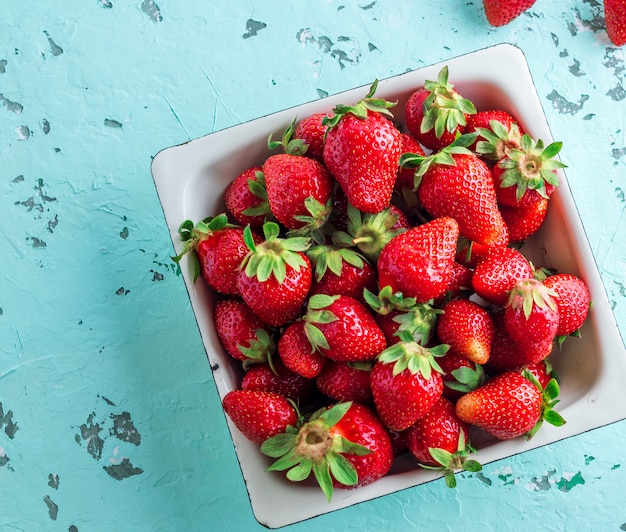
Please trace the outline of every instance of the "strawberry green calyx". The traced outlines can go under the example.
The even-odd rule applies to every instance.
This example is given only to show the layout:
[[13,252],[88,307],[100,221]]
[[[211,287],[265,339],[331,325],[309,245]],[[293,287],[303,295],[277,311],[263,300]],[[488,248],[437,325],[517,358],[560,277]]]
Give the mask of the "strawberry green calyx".
[[327,131],[337,125],[343,116],[349,113],[364,121],[367,117],[368,111],[380,113],[393,117],[389,109],[397,105],[397,102],[390,102],[381,98],[373,98],[379,84],[377,78],[372,84],[368,93],[364,98],[352,106],[342,105],[337,105],[333,110],[334,115],[325,117],[322,121],[322,125],[327,126]]
[[460,94],[448,80],[448,67],[444,66],[439,72],[437,81],[426,80],[423,87],[430,93],[423,103],[424,109],[424,118],[420,126],[421,132],[425,133],[433,129],[437,138],[441,138],[445,131],[453,132],[457,127],[466,125],[465,115],[477,113],[473,102],[461,96]]
[[564,425],[566,421],[561,414],[552,409],[559,402],[560,388],[556,378],[551,378],[547,385],[543,388],[537,378],[529,370],[525,369],[521,374],[532,383],[541,393],[542,398],[541,413],[537,422],[533,427],[526,435],[526,439],[530,440],[542,426],[544,421],[554,426],[558,427]]
[[509,150],[506,157],[501,160],[497,165],[504,170],[500,178],[500,188],[516,187],[516,197],[518,202],[527,190],[536,190],[544,199],[549,197],[546,191],[546,183],[557,187],[561,183],[555,171],[567,167],[556,158],[562,146],[562,142],[554,142],[545,147],[542,140],[534,141],[527,133],[521,137],[520,147]]
[[386,315],[395,310],[409,311],[418,305],[415,298],[410,297],[406,297],[400,292],[393,292],[392,287],[388,284],[376,294],[366,289],[364,291],[364,299],[375,312],[381,315]]
[[327,324],[337,320],[337,316],[327,308],[335,302],[341,296],[331,296],[323,294],[316,294],[309,299],[307,307],[307,312],[304,318],[305,324],[305,333],[313,349],[324,349],[328,350],[330,347],[328,342],[323,333],[316,324]]
[[328,409],[324,407],[313,414],[308,421],[299,427],[288,427],[286,432],[269,438],[261,446],[261,453],[277,459],[266,471],[287,471],[286,475],[289,480],[298,482],[307,479],[312,472],[330,503],[333,491],[333,479],[346,486],[355,486],[358,482],[358,474],[352,463],[345,458],[344,454],[363,456],[371,453],[370,449],[362,445],[354,443],[337,433],[332,433],[332,428],[341,420],[352,405],[352,402],[339,403]]
[[420,464],[423,468],[431,470],[441,471],[445,479],[446,485],[450,488],[455,488],[457,485],[455,473],[458,471],[465,471],[475,473],[482,470],[482,465],[477,461],[473,459],[469,459],[469,454],[477,452],[466,439],[465,431],[461,430],[459,434],[458,446],[456,452],[452,453],[444,449],[438,448],[429,448],[429,452],[433,459],[440,465],[438,466],[432,466]]
[[378,355],[378,360],[383,363],[390,364],[394,364],[393,371],[394,376],[400,374],[403,370],[408,370],[413,374],[421,373],[422,377],[427,380],[429,379],[433,370],[439,373],[444,373],[436,360],[437,357],[444,356],[449,349],[449,345],[445,344],[441,344],[433,347],[426,347],[415,341],[411,333],[407,331],[399,331],[401,342],[391,345]]
[[509,129],[498,120],[491,120],[489,123],[490,128],[476,128],[476,132],[486,140],[479,140],[476,144],[476,153],[490,160],[499,160],[508,155],[511,150],[520,148],[521,144],[522,135],[518,125],[514,122]]
[[265,182],[265,174],[261,171],[256,171],[255,174],[256,180],[250,178],[247,183],[248,188],[252,194],[260,200],[257,204],[242,211],[242,214],[249,216],[265,216],[271,214]]
[[293,138],[297,121],[295,117],[291,123],[285,130],[280,141],[273,141],[272,138],[273,134],[270,134],[268,138],[268,149],[273,150],[282,147],[285,154],[301,156],[305,154],[308,148],[308,144],[303,139]]
[[178,255],[171,257],[174,262],[178,264],[185,254],[191,253],[193,268],[193,278],[194,283],[200,275],[201,269],[200,261],[194,252],[201,241],[207,239],[215,232],[223,229],[237,227],[229,223],[226,215],[222,213],[215,217],[208,217],[196,223],[190,220],[186,220],[181,223],[178,229],[178,233],[181,239],[184,243],[182,250]]
[[467,393],[476,389],[482,385],[486,381],[486,376],[483,368],[481,364],[475,364],[475,369],[468,367],[461,367],[453,370],[449,373],[455,379],[452,381],[448,381],[444,382],[444,386],[456,391]]
[[267,362],[276,375],[271,355],[276,351],[276,345],[271,335],[265,329],[259,328],[254,331],[255,338],[250,340],[248,348],[242,345],[237,345],[238,350],[247,358],[243,362],[243,367],[246,371],[255,364]]
[[290,237],[310,237],[313,242],[319,244],[323,243],[327,240],[326,235],[328,227],[327,223],[332,211],[332,198],[329,198],[325,205],[323,204],[310,195],[304,201],[305,207],[309,214],[307,215],[298,215],[294,216],[295,220],[304,224],[302,227],[290,230],[287,235]]
[[518,281],[510,293],[507,305],[516,310],[522,310],[526,320],[530,317],[534,305],[541,309],[548,308],[552,310],[557,310],[557,305],[553,298],[557,296],[556,292],[552,289],[546,286],[540,281],[533,278]]
[[341,275],[343,268],[343,264],[346,263],[360,269],[364,267],[365,261],[364,257],[359,253],[353,249],[345,247],[339,247],[332,245],[319,245],[311,247],[307,252],[308,257],[314,265],[316,280],[319,282],[328,270],[337,276]]
[[250,227],[245,227],[243,233],[244,241],[249,250],[241,265],[248,277],[256,276],[261,283],[273,276],[281,284],[285,279],[287,265],[298,271],[302,267],[306,267],[306,263],[300,254],[307,250],[310,245],[309,239],[303,237],[283,238],[279,237],[280,231],[279,225],[273,222],[266,222],[263,227],[263,231],[265,240],[259,244],[255,244]]

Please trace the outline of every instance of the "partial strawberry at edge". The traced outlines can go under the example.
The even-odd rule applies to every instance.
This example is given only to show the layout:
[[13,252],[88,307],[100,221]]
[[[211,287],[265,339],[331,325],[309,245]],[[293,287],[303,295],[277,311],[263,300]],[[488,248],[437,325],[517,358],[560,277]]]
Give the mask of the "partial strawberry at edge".
[[525,11],[529,9],[533,6],[536,0],[483,0],[484,11],[487,19],[492,26],[497,27],[506,25],[519,16]]
[[604,11],[607,34],[611,42],[616,46],[622,46],[626,44],[626,2],[623,0],[604,0]]

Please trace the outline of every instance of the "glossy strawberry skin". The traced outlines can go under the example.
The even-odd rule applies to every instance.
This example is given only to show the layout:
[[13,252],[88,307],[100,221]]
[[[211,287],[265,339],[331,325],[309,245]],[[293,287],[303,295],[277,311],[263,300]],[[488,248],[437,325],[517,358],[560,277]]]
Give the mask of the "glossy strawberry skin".
[[611,42],[616,46],[622,46],[626,44],[626,2],[623,0],[604,0],[604,10],[607,33]]
[[275,358],[272,363],[273,368],[267,363],[259,364],[251,367],[244,375],[241,382],[241,390],[273,392],[293,400],[300,404],[302,404],[309,399],[313,391],[314,384],[313,381],[295,373],[285,367],[283,363]]
[[[414,178],[415,170],[412,168],[404,168],[400,167],[398,171],[395,187],[398,189],[406,188],[410,190],[414,190]],[[412,153],[420,155],[426,155],[420,143],[412,135],[405,133],[401,133],[401,137],[402,153]]]
[[510,243],[518,243],[522,242],[537,232],[545,220],[548,210],[549,204],[549,200],[545,198],[540,198],[540,200],[525,207],[513,207],[500,205],[500,211],[508,229]]
[[224,410],[231,420],[243,435],[254,443],[260,444],[268,438],[285,431],[288,425],[296,426],[298,416],[294,408],[283,396],[270,392],[256,391],[232,390],[223,397],[222,404]]
[[492,26],[497,27],[506,25],[519,16],[525,11],[529,9],[533,6],[536,0],[483,0],[484,9],[487,19]]
[[329,129],[324,146],[324,161],[328,169],[338,182],[351,204],[362,212],[371,213],[379,212],[389,205],[395,183],[400,155],[402,151],[400,133],[389,119],[380,113],[368,111],[366,120],[361,119],[350,113],[344,115],[336,126]]
[[327,113],[316,113],[304,118],[297,123],[294,132],[294,138],[303,140],[308,145],[305,155],[323,163],[323,152],[324,138],[326,131],[326,126],[322,124],[323,119],[327,116]]
[[466,423],[460,420],[456,414],[454,404],[442,396],[426,414],[405,431],[405,441],[408,449],[417,459],[420,464],[435,467],[440,465],[430,454],[429,448],[442,449],[452,454],[457,452],[461,431],[467,440],[468,428]]
[[556,332],[557,336],[563,336],[571,334],[578,330],[583,324],[587,317],[590,308],[591,298],[587,285],[581,278],[572,274],[556,274],[549,277],[544,281],[544,285],[550,288],[556,292],[555,302],[558,308],[559,318],[559,324]]
[[394,376],[393,371],[394,365],[378,361],[372,367],[371,382],[374,404],[381,419],[387,428],[394,431],[402,431],[408,428],[427,413],[443,393],[443,381],[441,375],[433,370],[427,380],[420,371],[414,374],[407,369]]
[[[490,109],[488,110],[481,110],[474,114],[467,117],[467,123],[465,129],[465,133],[477,132],[477,128],[492,129],[490,123],[493,119],[505,127],[510,132],[513,125],[517,126],[521,136],[522,132],[516,119],[512,115],[505,111],[500,109]],[[518,147],[519,139],[510,139],[509,142],[505,142],[497,146],[497,153],[504,155],[507,149],[512,146]],[[480,134],[470,148],[472,151],[476,151],[476,142],[485,140]]]
[[474,154],[452,154],[455,165],[434,163],[427,169],[417,190],[420,201],[429,214],[434,217],[448,216],[456,219],[459,225],[460,234],[470,240],[487,246],[503,246],[508,244],[508,231],[498,208],[496,195],[490,171],[484,162]]
[[309,341],[304,330],[304,323],[300,321],[296,321],[287,326],[277,342],[277,349],[281,360],[286,367],[297,374],[309,379],[312,379],[318,376],[328,361],[319,351],[315,350]]
[[319,281],[314,279],[311,288],[310,295],[320,294],[335,295],[346,295],[361,301],[363,300],[363,290],[366,288],[373,292],[376,292],[377,280],[376,270],[368,263],[364,262],[362,268],[357,267],[345,262],[342,265],[341,275],[336,275],[333,271],[327,270]]
[[249,185],[249,181],[258,181],[257,173],[262,171],[262,166],[254,166],[239,174],[226,188],[224,194],[224,199],[227,210],[239,225],[244,226],[249,224],[254,229],[261,230],[266,215],[250,215],[243,213],[248,209],[258,207],[263,200],[252,193]]
[[525,434],[533,428],[541,416],[542,396],[538,389],[528,380],[516,371],[507,371],[492,378],[479,388],[462,396],[455,405],[456,414],[464,422],[480,427],[490,434],[499,439],[504,440],[514,438]]
[[458,384],[459,382],[453,373],[458,370],[466,370],[471,371],[475,374],[480,371],[479,365],[451,349],[442,357],[438,359],[439,365],[443,371],[442,377],[444,382],[443,397],[454,402],[465,393],[478,387],[484,379],[484,375],[475,377],[475,382],[469,383],[465,383],[466,387],[463,392],[448,386],[451,384]]
[[371,367],[359,367],[359,365],[352,363],[329,361],[315,380],[318,389],[326,396],[337,401],[352,401],[364,404],[368,404],[372,402],[372,396],[370,378]]
[[450,283],[454,266],[454,259],[459,232],[458,224],[453,218],[442,217],[413,228],[392,238],[383,249],[378,260],[377,266],[379,278],[379,287],[391,286],[394,292],[401,292],[406,297],[415,297],[418,302],[424,302],[442,295]]

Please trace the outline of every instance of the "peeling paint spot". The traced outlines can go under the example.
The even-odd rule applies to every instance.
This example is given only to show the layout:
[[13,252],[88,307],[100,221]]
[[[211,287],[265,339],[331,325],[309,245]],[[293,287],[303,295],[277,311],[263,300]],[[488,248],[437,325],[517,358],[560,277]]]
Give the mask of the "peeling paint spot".
[[121,414],[111,414],[110,416],[113,421],[113,427],[109,430],[109,434],[118,438],[119,439],[133,444],[139,446],[141,442],[141,436],[140,434],[134,425],[128,412],[124,412]]
[[557,471],[552,470],[547,472],[547,474],[542,476],[541,478],[533,477],[532,481],[529,483],[528,488],[533,491],[548,491],[551,487],[551,483],[550,479]]
[[568,475],[559,480],[556,484],[559,490],[564,492],[568,492],[576,486],[579,485],[584,485],[585,481],[580,471],[579,471],[573,475]]
[[48,508],[49,515],[52,520],[56,520],[58,515],[58,507],[51,498],[47,495],[43,499]]
[[551,37],[553,42],[556,48],[557,47],[559,46],[559,38],[556,34],[552,33],[551,32]]
[[121,287],[116,290],[115,294],[119,296],[123,295],[127,295],[130,291],[125,289],[124,287]]
[[30,139],[31,133],[30,128],[26,125],[21,125],[16,129],[16,133],[18,137],[18,140],[28,140],[29,137]]
[[142,0],[141,7],[142,12],[149,16],[150,19],[154,22],[161,22],[163,19],[158,5],[152,0]]
[[625,523],[620,526],[620,530],[625,531],[626,531],[626,523]]
[[30,243],[33,248],[43,248],[47,247],[47,243],[44,241],[38,238],[33,236],[30,236],[25,239]]
[[621,466],[621,464],[616,464],[611,467],[611,470],[615,470],[620,468]]
[[621,187],[617,187],[615,188],[616,196],[619,202],[624,203],[626,202],[626,199],[624,191]]
[[50,130],[50,124],[48,120],[44,118],[41,125],[43,133],[46,135],[49,134]]
[[108,405],[112,406],[116,406],[116,404],[112,401],[104,396],[98,395],[98,397],[105,401]]
[[612,157],[617,161],[613,164],[618,164],[618,163],[625,154],[626,156],[626,147],[621,147],[623,148],[613,148],[611,154],[612,152]]
[[137,468],[132,465],[128,458],[123,458],[121,463],[102,467],[111,477],[117,480],[122,480],[129,477],[142,474],[144,472],[141,468]]
[[[35,195],[30,197],[26,200],[14,203],[17,205],[21,205],[27,208],[28,213],[29,212],[34,210],[38,212],[43,213],[47,208],[44,204],[56,202],[58,198],[48,195],[44,190],[45,184],[42,179],[38,179],[35,186],[33,188],[35,191]],[[18,183],[19,182],[23,181],[23,176],[19,176],[12,181]]]
[[124,227],[120,233],[120,237],[125,240],[126,239],[127,239],[129,235],[129,231],[128,227]]
[[0,61],[0,74],[4,74],[6,71],[7,60],[3,59],[1,60]]
[[[0,449],[0,467],[3,467],[7,465],[10,459],[9,458],[5,453],[5,451],[1,446]],[[7,469],[13,469],[9,466],[7,466]]]
[[160,273],[153,270],[150,271],[154,274],[153,275],[152,281],[163,281],[164,279],[164,278],[163,274]]
[[584,73],[586,72],[581,71],[580,68],[580,62],[574,58],[573,63],[573,64],[568,67],[570,73],[577,77],[581,77],[587,74]]
[[116,120],[110,119],[106,118],[108,119],[104,119],[104,124],[106,127],[117,128],[122,128],[123,124],[120,122]]
[[59,484],[59,478],[58,474],[54,474],[50,473],[48,476],[48,486],[56,490],[58,490]]
[[569,114],[574,115],[579,112],[582,108],[584,104],[589,98],[589,96],[584,94],[580,96],[579,102],[575,103],[568,101],[555,90],[554,90],[549,94],[547,95],[547,99],[553,102],[553,108],[562,114]]
[[95,413],[91,413],[88,417],[87,422],[80,426],[80,434],[76,434],[75,437],[76,442],[80,444],[82,440],[87,442],[87,451],[94,459],[99,460],[101,457],[104,444],[104,440],[99,435],[103,429],[99,424],[94,422]]
[[492,484],[492,480],[486,476],[481,472],[480,472],[476,474],[475,477],[484,484],[488,486],[491,486]]
[[53,233],[55,231],[54,230],[58,224],[58,215],[55,215],[52,219],[48,221],[47,228],[47,229],[49,233]]
[[372,52],[379,49],[373,44],[371,43],[368,43],[368,48],[370,52]]
[[53,56],[58,56],[62,54],[63,53],[63,49],[55,43],[49,35],[47,31],[43,30],[45,31],[43,32],[46,36],[50,47],[51,52]]
[[100,0],[100,3],[101,7],[110,9],[111,8],[113,7],[113,3],[108,0]]
[[[328,37],[323,35],[318,37],[313,36],[310,28],[302,28],[296,34],[296,39],[305,46],[312,45],[317,45],[318,49],[323,53],[329,53],[338,63],[341,69],[345,68],[346,64],[357,64],[362,56],[359,45],[349,37],[345,36],[337,36],[336,43],[342,43],[341,48],[336,46],[334,42]],[[352,46],[348,50],[343,44],[344,43]]]
[[14,183],[19,183],[24,181],[24,176],[21,174],[17,176],[11,181]]
[[610,97],[613,101],[619,101],[623,100],[626,96],[626,91],[621,83],[618,83],[616,86],[606,92],[606,95]]
[[595,457],[590,455],[585,455],[584,460],[585,458],[585,465],[588,465],[595,460]]
[[12,101],[7,98],[0,92],[0,104],[5,105],[6,109],[17,114],[22,113],[23,109],[23,105],[17,102]]
[[321,98],[324,98],[328,96],[329,94],[328,92],[321,89],[317,89],[318,96]]
[[13,414],[12,410],[8,410],[5,415],[2,403],[0,403],[0,428],[4,427],[4,431],[9,438],[13,439],[16,433],[19,429],[18,425],[13,421]]
[[364,10],[368,10],[374,7],[376,3],[376,1],[371,2],[371,3],[364,6],[359,6],[360,8]]
[[267,24],[263,22],[252,19],[248,19],[246,23],[246,32],[241,36],[245,39],[252,37],[257,35],[258,31],[266,28]]

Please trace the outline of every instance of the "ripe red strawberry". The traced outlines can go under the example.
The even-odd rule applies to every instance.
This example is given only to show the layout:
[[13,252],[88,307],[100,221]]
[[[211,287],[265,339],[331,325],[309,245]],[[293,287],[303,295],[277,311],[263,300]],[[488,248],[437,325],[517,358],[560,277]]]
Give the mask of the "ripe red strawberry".
[[214,315],[214,324],[220,341],[229,355],[238,360],[243,361],[246,368],[251,364],[266,362],[275,350],[275,346],[270,329],[253,313],[251,309],[240,300],[236,299],[224,299],[216,303]]
[[527,377],[529,376],[524,373],[528,372],[540,383],[541,388],[545,390],[550,382],[554,378],[558,383],[558,379],[555,374],[551,364],[547,358],[537,363],[526,365],[515,369]]
[[527,258],[514,248],[497,247],[489,250],[485,256],[476,266],[472,278],[472,286],[475,292],[486,301],[498,305],[506,304],[510,292],[518,280],[529,278],[533,276],[533,269]]
[[332,178],[325,167],[314,159],[304,156],[306,147],[301,140],[293,138],[293,123],[286,129],[280,142],[268,141],[268,147],[272,149],[281,146],[285,153],[272,155],[266,159],[263,165],[267,195],[272,213],[281,224],[289,229],[299,229],[305,226],[319,228],[327,221],[331,206],[329,202],[332,191]]
[[493,247],[473,242],[463,237],[460,237],[458,245],[455,260],[459,263],[473,270],[481,260],[485,257],[487,253]]
[[289,480],[301,481],[309,477],[312,471],[327,499],[331,500],[334,488],[350,489],[369,484],[379,479],[389,471],[393,462],[393,449],[389,435],[374,412],[366,406],[356,403],[346,402],[337,404],[327,409],[323,408],[314,413],[309,420],[297,429],[291,429],[263,443],[261,450],[264,454],[277,459],[267,470],[272,471],[287,471],[286,475]]
[[542,140],[534,141],[528,134],[524,134],[521,140],[520,147],[508,150],[505,156],[498,161],[492,169],[493,180],[499,204],[510,206],[526,206],[538,201],[542,198],[548,198],[560,183],[556,170],[566,166],[555,158],[562,146],[562,142],[554,142],[545,147]]
[[386,341],[382,332],[366,306],[357,300],[348,296],[330,296],[322,294],[312,296],[309,300],[307,312],[304,318],[304,330],[311,344],[329,359],[337,361],[348,362],[365,361],[373,359],[386,348]]
[[559,336],[565,336],[573,334],[580,329],[586,319],[590,308],[591,298],[587,285],[581,278],[571,274],[556,274],[550,276],[542,282],[543,284],[555,293],[554,300],[558,309],[559,318],[559,322],[556,334]]
[[467,116],[476,112],[474,104],[462,96],[459,92],[448,80],[448,67],[443,67],[438,74],[437,81],[427,81],[409,97],[405,107],[407,129],[422,145],[431,150],[437,151],[450,144],[455,138],[458,133],[463,133],[466,122]]
[[525,207],[511,207],[500,205],[500,211],[508,230],[510,243],[518,243],[522,242],[535,233],[542,225],[545,220],[547,213],[549,204],[549,200],[545,198],[540,198],[539,200]]
[[450,216],[458,221],[460,234],[470,240],[489,246],[502,246],[508,244],[508,234],[506,226],[499,211],[492,176],[486,164],[477,156],[465,147],[473,141],[473,136],[461,136],[449,146],[440,151],[426,157],[410,154],[402,154],[402,165],[417,166],[416,178],[418,198],[425,209],[433,217]]
[[450,283],[454,266],[454,259],[459,232],[458,223],[451,217],[441,217],[419,226],[414,227],[392,238],[381,251],[377,265],[379,280],[379,287],[391,286],[392,292],[400,292],[406,297],[414,297],[418,303],[426,302],[443,294]]
[[391,346],[380,354],[372,369],[371,384],[375,407],[382,421],[389,430],[400,431],[407,429],[428,412],[443,393],[443,382],[440,368],[434,358],[443,355],[448,347],[444,345],[428,348],[416,343],[410,334],[404,331],[401,335],[401,342]]
[[322,123],[328,113],[316,113],[300,120],[296,125],[294,132],[294,138],[302,140],[307,146],[305,155],[323,163],[323,145],[327,127]]
[[437,319],[437,336],[442,343],[449,345],[451,349],[478,364],[485,364],[490,356],[495,329],[491,316],[483,307],[468,299],[453,299],[442,306],[443,314]]
[[299,316],[303,305],[308,295],[312,280],[312,268],[309,260],[303,252],[309,247],[308,239],[300,237],[285,239],[279,237],[279,226],[271,221],[264,225],[264,234],[265,240],[257,245],[253,240],[249,227],[244,230],[244,237],[249,251],[242,263],[237,280],[237,286],[245,303],[268,325],[279,327]]
[[529,374],[522,375],[516,371],[507,371],[492,378],[479,388],[462,396],[455,405],[455,410],[458,417],[465,422],[480,427],[488,433],[501,440],[511,439],[525,434],[529,440],[540,427],[544,419],[555,426],[560,426],[565,422],[561,416],[551,408],[558,402],[559,389],[556,381],[552,380],[545,390],[541,390],[539,384],[530,381],[534,378]]
[[[191,220],[187,220],[182,223],[178,231],[184,243],[181,253],[172,259],[178,263],[186,253],[190,253],[194,270],[193,275],[194,281],[201,275],[211,288],[223,294],[232,295],[239,295],[237,283],[240,265],[248,252],[244,239],[243,228],[229,224],[225,214],[221,214],[213,218],[208,218],[195,224]],[[250,230],[250,240],[258,243],[262,237]]]
[[223,397],[222,404],[224,410],[233,423],[245,437],[259,445],[269,438],[285,431],[288,426],[295,426],[298,420],[298,414],[292,405],[284,396],[270,392],[256,391],[232,390]]
[[487,19],[492,26],[498,27],[503,26],[509,23],[531,7],[532,7],[536,0],[483,0],[483,5]]
[[480,157],[492,163],[499,160],[507,154],[510,149],[519,148],[521,141],[522,133],[519,125],[514,117],[505,111],[497,109],[493,110],[485,110],[479,111],[475,114],[468,117],[465,133],[470,133],[474,132],[478,134],[476,141],[469,149],[476,152]]
[[471,361],[464,356],[451,349],[443,356],[437,360],[443,372],[442,376],[444,384],[443,396],[452,401],[456,401],[462,395],[477,388],[484,383],[486,376],[482,365],[476,363]]
[[[414,190],[414,177],[415,171],[411,168],[400,167],[398,170],[396,182],[395,186],[397,191],[404,188],[410,190]],[[426,155],[420,143],[412,135],[405,133],[401,133],[401,137],[402,153],[413,153],[424,156]]]
[[365,98],[353,106],[339,105],[334,110],[335,116],[324,122],[328,129],[323,151],[324,161],[328,169],[338,182],[352,205],[363,212],[376,213],[386,208],[389,204],[394,187],[402,148],[399,131],[385,115],[391,115],[389,108],[395,105],[382,99],[372,98],[378,85],[376,80]]
[[606,30],[610,40],[615,46],[623,46],[626,42],[626,2],[623,0],[604,0],[604,11],[606,26]]
[[274,358],[271,363],[263,363],[252,366],[244,375],[241,382],[241,390],[255,390],[276,393],[290,399],[299,404],[302,404],[309,399],[313,391],[314,384],[313,380],[304,377],[287,369],[280,359]]
[[372,396],[370,378],[372,362],[341,362],[329,361],[315,380],[318,389],[326,396],[336,401],[353,401],[359,403],[366,404],[372,402]]
[[491,355],[485,366],[486,371],[490,374],[495,374],[510,370],[514,370],[534,363],[537,351],[536,349],[523,349],[513,340],[506,330],[504,323],[504,312],[502,309],[492,314],[495,330],[494,339],[492,344]]
[[455,471],[462,470],[476,472],[481,470],[482,466],[474,460],[468,460],[468,456],[473,450],[468,441],[468,427],[466,423],[460,420],[456,414],[454,405],[442,396],[426,414],[413,425],[405,431],[405,439],[407,447],[423,467],[442,471],[447,485],[452,488],[456,486]]
[[504,311],[504,325],[507,332],[520,348],[526,352],[534,353],[531,358],[531,362],[538,362],[548,356],[552,350],[552,343],[556,336],[559,324],[559,315],[558,308],[554,300],[555,292],[536,279],[532,278],[518,281],[511,291],[509,298]]
[[471,285],[471,281],[473,273],[471,269],[460,263],[455,260],[452,273],[451,279],[445,291],[444,295],[437,297],[434,302],[436,306],[441,306],[446,301],[456,298],[469,297],[473,292]]
[[328,363],[328,359],[315,349],[308,339],[304,327],[304,322],[300,321],[296,321],[288,325],[278,340],[277,344],[277,348],[280,359],[287,368],[297,374],[309,379],[315,378],[322,370],[324,366]]
[[261,166],[253,166],[236,177],[226,188],[224,194],[224,199],[226,208],[238,224],[242,226],[249,225],[254,229],[260,230],[270,211],[265,184],[265,180]]

